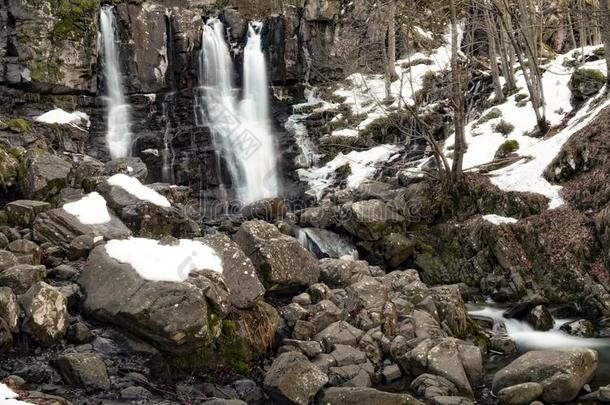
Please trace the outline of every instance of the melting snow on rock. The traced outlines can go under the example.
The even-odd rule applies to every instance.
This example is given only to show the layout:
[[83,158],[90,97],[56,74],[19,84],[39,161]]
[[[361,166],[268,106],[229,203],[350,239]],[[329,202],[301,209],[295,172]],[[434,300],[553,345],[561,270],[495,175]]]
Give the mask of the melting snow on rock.
[[221,260],[212,248],[200,242],[186,239],[181,239],[177,245],[163,245],[157,240],[142,238],[131,238],[126,240],[111,240],[105,246],[108,255],[120,262],[131,265],[143,279],[155,281],[163,281],[180,282],[186,280],[191,272],[197,270],[210,270],[222,273],[222,265]]

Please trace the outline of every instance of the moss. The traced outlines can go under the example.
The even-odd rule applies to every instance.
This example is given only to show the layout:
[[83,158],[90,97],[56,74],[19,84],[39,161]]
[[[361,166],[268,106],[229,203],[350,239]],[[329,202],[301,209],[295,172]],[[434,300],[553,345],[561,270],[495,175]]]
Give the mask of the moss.
[[527,101],[523,100],[518,102],[517,101],[516,105],[518,108],[522,108],[527,106]]
[[519,144],[517,140],[507,140],[499,147],[497,152],[496,153],[496,157],[504,157],[511,153],[516,152],[519,148]]
[[495,125],[494,130],[496,132],[501,134],[505,136],[511,133],[514,129],[514,125],[506,121],[502,120],[497,124]]
[[12,119],[10,120],[6,123],[9,128],[18,132],[24,133],[28,133],[31,129],[31,125],[30,122],[25,119],[21,118],[15,118],[17,119]]
[[92,27],[91,21],[91,16],[95,15],[96,10],[100,7],[100,0],[55,0],[55,12],[59,19],[58,23],[54,26],[53,34],[55,38],[70,40],[78,40],[82,38],[83,33],[89,33],[96,27]]
[[493,109],[483,116],[477,121],[477,125],[481,125],[493,119],[496,119],[501,117],[502,115],[502,111],[498,108],[493,108]]
[[523,93],[519,93],[515,95],[515,101],[518,102],[524,100],[528,98],[528,95]]

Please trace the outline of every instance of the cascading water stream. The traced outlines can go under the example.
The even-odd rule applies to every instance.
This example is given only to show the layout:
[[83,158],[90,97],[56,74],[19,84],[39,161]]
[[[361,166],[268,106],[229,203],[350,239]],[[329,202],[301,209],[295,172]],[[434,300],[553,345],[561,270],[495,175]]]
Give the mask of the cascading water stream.
[[250,23],[248,33],[248,40],[244,52],[244,86],[243,99],[240,106],[241,116],[245,122],[250,132],[258,141],[259,145],[248,155],[243,155],[245,170],[245,187],[243,191],[243,198],[247,203],[258,199],[277,196],[280,183],[278,178],[277,163],[277,149],[271,129],[269,113],[269,100],[266,62],[261,47],[261,35],[262,23]]
[[131,151],[131,143],[132,137],[129,113],[129,106],[126,101],[123,89],[121,75],[120,66],[119,51],[117,45],[118,42],[115,31],[116,26],[115,22],[114,7],[108,6],[102,7],[100,18],[100,28],[102,37],[103,51],[103,61],[105,89],[106,92],[105,99],[107,110],[107,132],[106,139],[112,159],[128,156]]
[[232,79],[233,65],[228,46],[225,40],[224,26],[218,19],[211,19],[204,25],[200,65],[201,100],[200,105],[203,110],[205,119],[212,132],[219,157],[224,158],[239,198],[244,204],[263,198],[277,196],[279,189],[279,183],[277,171],[277,156],[275,144],[269,121],[267,84],[265,59],[260,46],[260,24],[250,25],[248,40],[244,53],[244,84],[243,99],[239,100]]

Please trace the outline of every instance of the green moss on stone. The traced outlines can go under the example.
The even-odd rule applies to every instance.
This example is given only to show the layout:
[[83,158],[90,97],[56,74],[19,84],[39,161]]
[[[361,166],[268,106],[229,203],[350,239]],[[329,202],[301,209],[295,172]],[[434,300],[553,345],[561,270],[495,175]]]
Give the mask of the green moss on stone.
[[10,120],[6,123],[9,128],[16,131],[23,133],[27,133],[31,130],[31,126],[30,122],[25,119],[21,118],[15,118],[17,119],[12,119]]
[[81,38],[83,34],[90,32],[93,28],[90,23],[91,16],[94,15],[100,4],[100,0],[55,0],[55,7],[56,13],[60,19],[55,26],[53,31],[54,37],[61,39],[70,39],[77,40]]

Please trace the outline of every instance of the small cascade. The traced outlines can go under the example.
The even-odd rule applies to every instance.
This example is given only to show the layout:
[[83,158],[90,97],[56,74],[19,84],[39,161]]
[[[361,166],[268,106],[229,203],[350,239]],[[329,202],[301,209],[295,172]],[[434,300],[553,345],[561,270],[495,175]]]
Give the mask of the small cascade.
[[174,175],[174,166],[175,156],[172,143],[175,130],[172,123],[172,118],[174,114],[175,98],[175,93],[171,92],[166,95],[162,105],[163,111],[163,119],[165,123],[165,130],[163,140],[164,149],[163,152],[162,181],[168,183],[174,183],[175,176]]
[[163,117],[165,124],[165,130],[163,140],[164,149],[163,152],[162,180],[167,183],[175,183],[174,168],[174,163],[175,157],[172,143],[175,130],[173,126],[173,120],[175,104],[176,89],[175,76],[172,63],[175,57],[174,46],[174,39],[172,19],[172,13],[171,9],[166,9],[166,28],[167,36],[166,40],[169,69],[169,80],[173,91],[167,94],[164,99],[162,105],[163,111]]
[[298,228],[297,234],[297,238],[303,247],[320,259],[325,258],[348,258],[357,260],[359,256],[356,248],[348,239],[342,236],[328,230],[315,228]]
[[204,25],[200,63],[200,88],[197,94],[201,99],[196,101],[198,108],[196,115],[202,124],[210,127],[219,161],[225,162],[232,180],[232,185],[242,203],[246,204],[262,198],[278,196],[279,182],[277,170],[277,155],[274,138],[271,130],[265,60],[260,45],[260,32],[261,24],[250,24],[248,42],[244,52],[244,87],[242,100],[238,99],[238,92],[233,85],[233,64],[225,36],[224,25],[217,19],[211,19]]
[[126,100],[124,93],[121,74],[118,41],[116,33],[116,27],[114,7],[110,6],[104,6],[101,11],[100,20],[100,27],[103,49],[103,68],[105,88],[105,100],[107,111],[106,121],[107,125],[107,133],[106,138],[110,153],[112,159],[129,156],[131,152],[132,137],[129,110],[129,106]]

